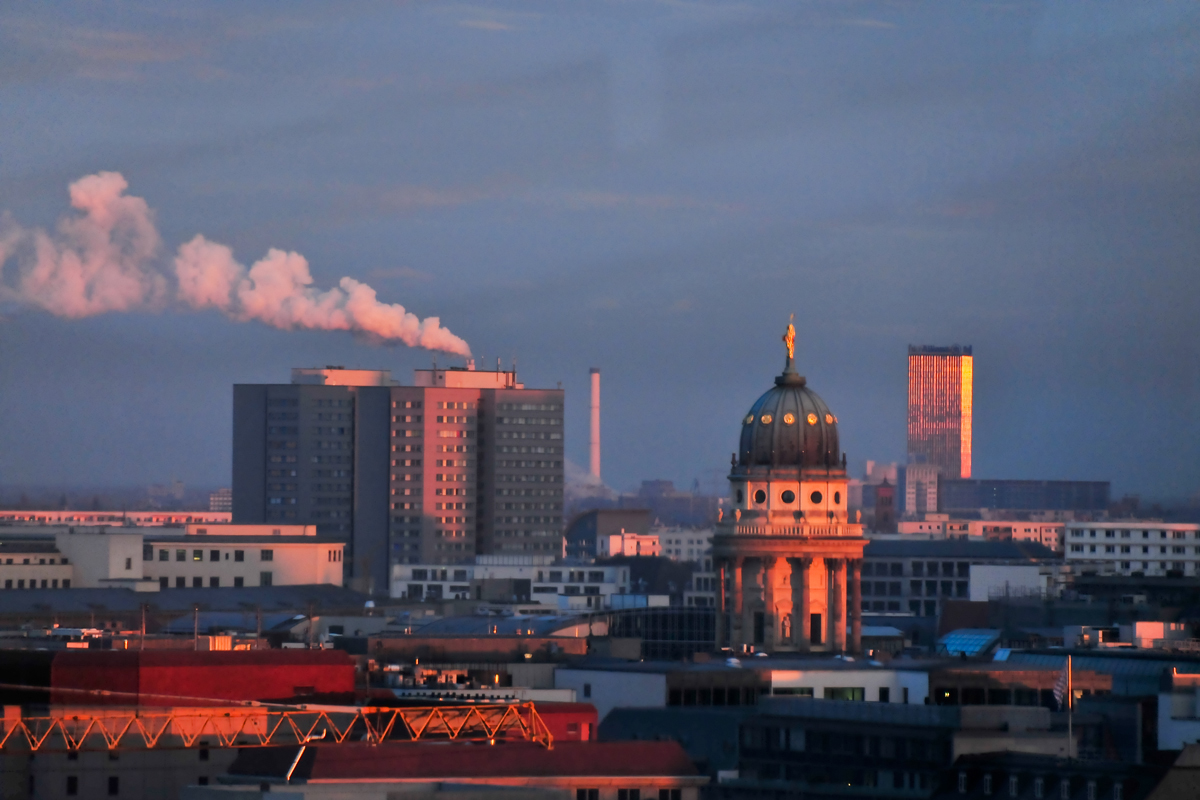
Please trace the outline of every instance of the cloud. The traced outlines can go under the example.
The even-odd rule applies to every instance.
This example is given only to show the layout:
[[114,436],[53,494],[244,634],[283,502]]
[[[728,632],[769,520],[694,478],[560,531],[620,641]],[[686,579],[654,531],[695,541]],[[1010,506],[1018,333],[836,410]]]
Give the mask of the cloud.
[[491,31],[508,31],[515,30],[515,27],[495,20],[485,19],[473,19],[469,20],[463,20],[458,23],[460,27]]
[[39,308],[61,317],[78,318],[104,313],[167,308],[173,304],[197,309],[216,308],[235,321],[257,321],[282,330],[341,330],[377,343],[398,343],[467,356],[471,350],[465,341],[440,325],[439,317],[419,318],[399,304],[381,302],[372,286],[344,276],[335,288],[315,289],[307,260],[298,253],[272,249],[248,270],[236,261],[231,248],[198,235],[179,247],[171,269],[162,269],[158,258],[162,243],[145,200],[125,194],[128,184],[118,172],[100,172],[70,184],[71,204],[80,214],[62,219],[54,236],[40,230],[25,231],[10,221],[0,229],[0,267],[15,255],[19,262],[14,285],[1,284],[5,300]]

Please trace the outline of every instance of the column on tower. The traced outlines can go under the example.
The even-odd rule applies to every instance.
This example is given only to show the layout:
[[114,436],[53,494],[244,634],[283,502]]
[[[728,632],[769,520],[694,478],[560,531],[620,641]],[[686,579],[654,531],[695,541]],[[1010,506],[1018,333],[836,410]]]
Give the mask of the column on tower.
[[854,559],[850,562],[850,618],[851,622],[850,641],[851,652],[859,655],[862,651],[861,632],[862,626],[861,571],[862,559]]
[[834,652],[842,653],[846,652],[846,637],[847,579],[847,558],[835,560],[834,571],[835,592],[833,600],[833,608],[834,626],[832,643]]
[[745,643],[743,622],[744,596],[743,580],[744,576],[744,557],[738,556],[733,559],[733,582],[732,593],[733,607],[730,619],[730,645],[735,650],[740,650]]
[[763,601],[764,606],[763,613],[763,647],[766,652],[774,652],[778,641],[779,620],[777,618],[775,599],[775,586],[777,557],[763,557],[762,563]]
[[721,558],[716,560],[718,579],[717,601],[718,605],[715,620],[715,646],[718,651],[728,644],[728,637],[726,633],[726,626],[728,621],[727,612],[727,597],[728,589],[726,583],[726,578],[728,559]]
[[[745,645],[754,645],[754,614],[758,592],[756,587],[751,587],[748,580],[750,571],[747,563],[748,559],[743,558],[741,567],[742,577],[741,585],[742,589],[741,604],[740,609],[742,630],[740,644]],[[746,594],[753,598],[751,602],[746,601]]]
[[811,639],[810,620],[811,616],[808,579],[808,571],[812,562],[812,558],[790,558],[788,561],[791,569],[792,613],[792,642],[799,651],[808,653],[811,649]]

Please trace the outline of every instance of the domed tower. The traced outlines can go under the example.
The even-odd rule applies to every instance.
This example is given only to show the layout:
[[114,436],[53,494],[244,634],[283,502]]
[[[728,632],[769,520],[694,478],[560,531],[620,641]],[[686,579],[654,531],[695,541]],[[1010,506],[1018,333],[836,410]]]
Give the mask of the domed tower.
[[861,611],[860,570],[863,546],[862,526],[848,520],[846,460],[839,447],[838,419],[794,367],[794,327],[789,324],[784,340],[787,350],[786,367],[743,417],[739,445],[729,476],[732,510],[718,522],[712,550],[722,577],[717,642],[738,651],[761,648],[770,651],[847,650],[846,618],[851,617],[850,651],[860,650]]

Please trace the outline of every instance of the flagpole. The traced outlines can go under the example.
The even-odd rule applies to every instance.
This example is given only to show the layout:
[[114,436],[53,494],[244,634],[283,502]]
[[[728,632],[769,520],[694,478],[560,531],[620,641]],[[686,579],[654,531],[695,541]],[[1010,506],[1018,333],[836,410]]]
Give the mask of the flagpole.
[[1068,759],[1073,757],[1074,744],[1073,735],[1073,694],[1072,671],[1072,656],[1068,653],[1066,662],[1067,678],[1068,716]]

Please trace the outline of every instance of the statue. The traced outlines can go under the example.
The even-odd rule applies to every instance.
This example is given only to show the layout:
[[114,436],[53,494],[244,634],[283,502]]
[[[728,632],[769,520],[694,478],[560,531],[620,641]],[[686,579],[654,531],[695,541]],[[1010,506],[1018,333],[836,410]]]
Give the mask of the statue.
[[718,509],[718,518],[717,520],[719,524],[723,519],[723,509]]
[[794,356],[795,334],[795,329],[793,324],[794,320],[794,313],[790,317],[788,326],[782,339],[786,346],[789,363],[793,360]]
[[734,512],[735,522],[739,522],[740,520],[741,514],[741,510],[739,509],[735,509]]
[[856,510],[856,524],[861,524],[862,513],[860,508],[859,510]]

